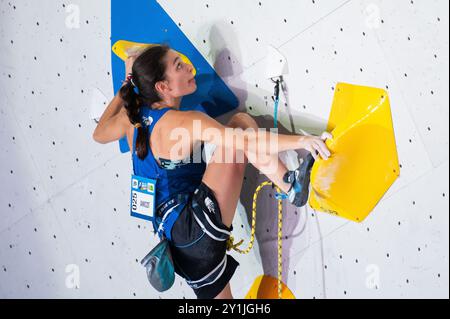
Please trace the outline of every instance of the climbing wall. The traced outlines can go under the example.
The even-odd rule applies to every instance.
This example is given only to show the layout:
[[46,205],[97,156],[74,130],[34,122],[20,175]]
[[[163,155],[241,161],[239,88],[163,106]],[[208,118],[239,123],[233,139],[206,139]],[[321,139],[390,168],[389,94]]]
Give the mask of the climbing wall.
[[[256,1],[252,0],[202,1],[160,0],[160,4],[239,99],[241,108],[255,117],[262,126],[271,127],[274,108],[272,99],[273,83],[265,77],[268,45],[276,47],[289,61],[289,74],[285,76],[288,92],[281,100],[279,114],[280,124],[285,130],[318,134],[326,128],[336,83],[344,82],[386,89],[389,94],[401,171],[400,176],[366,220],[359,224],[304,207],[300,210],[284,204],[283,251],[283,280],[298,298],[449,298],[449,292],[449,123],[449,39],[448,0],[300,0]],[[149,223],[129,216],[129,181],[131,170],[130,154],[121,154],[116,143],[100,146],[91,137],[96,124],[91,118],[94,109],[102,109],[113,95],[110,32],[110,2],[105,0],[42,1],[0,0],[0,180],[0,298],[196,298],[190,288],[178,277],[171,291],[161,294],[151,289],[139,260],[157,243]],[[273,189],[264,189],[258,202],[257,241],[249,255],[231,254],[241,263],[230,284],[235,298],[244,298],[258,274],[277,275],[276,206]],[[248,166],[234,225],[236,238],[250,239],[251,203],[254,189],[267,178]],[[287,154],[280,154],[287,162]]]

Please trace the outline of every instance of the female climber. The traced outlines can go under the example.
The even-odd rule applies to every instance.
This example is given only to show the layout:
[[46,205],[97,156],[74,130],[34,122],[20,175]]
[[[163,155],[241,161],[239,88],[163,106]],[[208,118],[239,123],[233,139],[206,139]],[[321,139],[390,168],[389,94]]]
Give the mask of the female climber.
[[[147,48],[139,54],[128,58],[126,62],[126,80],[101,117],[93,135],[94,141],[104,144],[119,140],[126,136],[131,151],[134,175],[157,180],[155,210],[156,222],[153,226],[164,233],[165,237],[170,239],[170,247],[176,273],[183,277],[199,299],[232,299],[230,281],[239,263],[227,253],[226,244],[233,228],[232,224],[241,191],[246,166],[249,162],[281,189],[290,202],[299,207],[307,202],[311,160],[294,171],[289,171],[279,159],[278,153],[289,150],[307,149],[316,160],[319,156],[325,160],[331,155],[324,141],[332,136],[326,132],[320,137],[310,136],[294,136],[262,132],[252,117],[245,113],[236,113],[227,124],[223,125],[207,115],[204,109],[199,105],[188,111],[180,109],[181,98],[195,92],[197,88],[192,65],[183,62],[178,53],[164,44]],[[205,159],[205,145],[215,145],[215,150],[207,166]],[[166,225],[174,209],[180,209],[178,218]],[[230,129],[235,136],[230,138]],[[273,145],[274,136],[277,142]]]

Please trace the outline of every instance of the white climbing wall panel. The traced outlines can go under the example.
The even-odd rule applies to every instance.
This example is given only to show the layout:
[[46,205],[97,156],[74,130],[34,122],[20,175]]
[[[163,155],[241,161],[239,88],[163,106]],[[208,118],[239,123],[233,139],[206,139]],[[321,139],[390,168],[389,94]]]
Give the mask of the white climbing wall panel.
[[[273,115],[273,84],[264,77],[268,45],[274,46],[288,59],[290,73],[285,77],[289,96],[281,99],[279,120],[289,130],[292,115],[296,132],[320,133],[326,126],[336,83],[343,82],[385,88],[389,91],[402,174],[364,223],[357,224],[305,208],[296,210],[286,205],[284,213],[284,281],[298,298],[449,298],[449,290],[449,21],[447,0],[227,0],[160,0],[162,6],[239,98],[242,107],[256,117]],[[130,154],[120,154],[117,144],[99,145],[91,139],[96,123],[90,120],[90,99],[99,89],[109,100],[112,96],[110,41],[110,3],[106,0],[40,1],[0,0],[0,298],[196,298],[190,288],[178,277],[173,289],[160,295],[150,287],[139,261],[156,242],[149,224],[129,216],[129,177],[131,170]],[[258,203],[257,244],[248,256],[233,254],[241,264],[231,282],[235,298],[244,297],[256,276],[264,273],[276,276],[276,209],[272,190],[264,190]],[[265,178],[248,167],[241,201],[234,224],[236,238],[249,238],[250,228],[248,221],[253,191]],[[74,14],[79,17],[78,26],[67,19]]]

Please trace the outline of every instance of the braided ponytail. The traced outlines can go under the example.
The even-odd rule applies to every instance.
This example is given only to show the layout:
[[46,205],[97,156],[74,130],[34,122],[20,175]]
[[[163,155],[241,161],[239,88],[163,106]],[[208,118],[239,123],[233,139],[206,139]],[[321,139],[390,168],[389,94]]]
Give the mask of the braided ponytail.
[[140,110],[143,105],[143,101],[136,92],[134,87],[131,81],[126,81],[124,85],[120,90],[120,95],[124,102],[124,106],[127,111],[127,114],[130,120],[133,125],[141,124],[137,130],[136,145],[136,152],[138,157],[142,160],[144,160],[148,154],[148,132],[147,128],[142,125],[140,115]]
[[120,95],[124,101],[128,116],[132,125],[141,124],[138,130],[136,140],[136,153],[141,160],[144,160],[148,154],[149,143],[148,128],[141,122],[140,113],[141,108],[150,107],[155,103],[162,100],[155,88],[155,84],[166,79],[166,66],[164,60],[165,56],[170,49],[169,45],[157,45],[148,48],[138,56],[133,65],[132,70],[132,75],[128,76],[125,84],[120,90]]

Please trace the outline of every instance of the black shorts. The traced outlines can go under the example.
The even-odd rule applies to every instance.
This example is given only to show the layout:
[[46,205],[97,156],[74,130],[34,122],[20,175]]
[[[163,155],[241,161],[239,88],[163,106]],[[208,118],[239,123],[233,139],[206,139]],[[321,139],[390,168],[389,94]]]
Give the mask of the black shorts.
[[180,214],[172,229],[172,240],[170,245],[176,273],[185,279],[187,283],[194,291],[198,299],[213,299],[223,290],[230,280],[239,264],[234,258],[226,253],[227,241],[230,236],[233,227],[228,227],[222,223],[221,214],[218,203],[212,190],[206,184],[202,183],[190,197],[187,204]]

